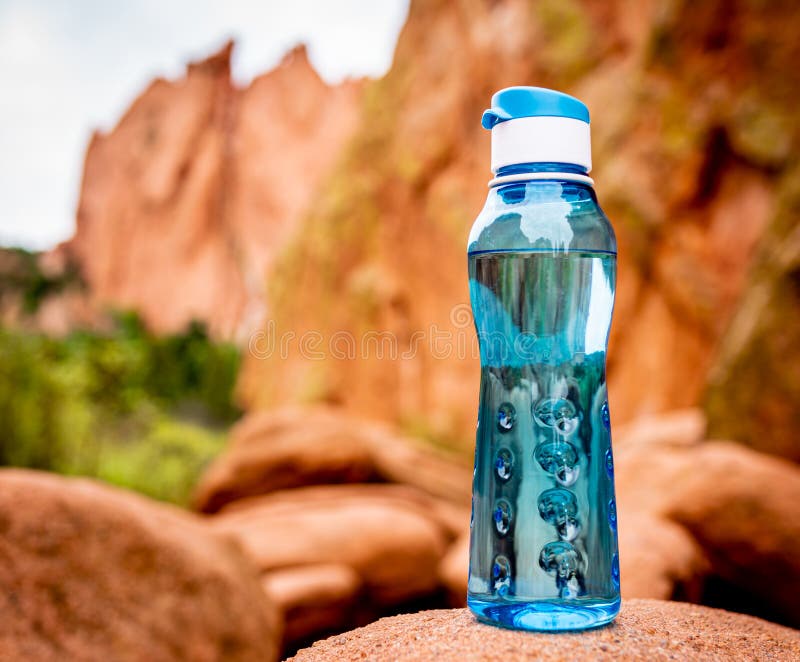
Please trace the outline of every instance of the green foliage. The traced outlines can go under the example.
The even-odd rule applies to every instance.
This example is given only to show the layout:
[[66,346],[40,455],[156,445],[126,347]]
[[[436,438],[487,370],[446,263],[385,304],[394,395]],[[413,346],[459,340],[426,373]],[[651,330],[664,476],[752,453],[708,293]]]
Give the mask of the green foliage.
[[42,271],[38,262],[39,254],[19,248],[0,248],[0,300],[7,296],[16,294],[21,297],[23,308],[26,313],[35,313],[41,303],[47,296],[61,291],[69,287],[83,287],[82,282],[76,267],[70,264],[63,274],[55,276],[49,276]]
[[210,461],[216,456],[224,443],[224,433],[159,416],[148,428],[143,436],[133,443],[116,443],[112,439],[100,446],[103,451],[96,465],[96,476],[111,483],[139,491],[149,496],[178,503],[185,503],[199,475]]
[[231,400],[240,358],[237,349],[231,345],[211,343],[201,325],[194,325],[184,334],[160,337],[149,334],[134,315],[119,316],[114,333],[103,335],[81,331],[62,339],[0,329],[0,464],[95,476],[174,502],[183,502],[201,469],[222,446],[224,427],[239,414]]

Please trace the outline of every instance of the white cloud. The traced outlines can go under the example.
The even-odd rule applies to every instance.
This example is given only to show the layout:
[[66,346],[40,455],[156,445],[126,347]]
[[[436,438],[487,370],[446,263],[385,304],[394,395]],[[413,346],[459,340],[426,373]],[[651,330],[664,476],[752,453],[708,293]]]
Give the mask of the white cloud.
[[390,65],[397,35],[407,12],[408,0],[361,0],[270,2],[238,0],[139,0],[135,2],[108,2],[104,0],[0,0],[0,235],[0,243],[43,249],[69,237],[74,230],[74,216],[85,146],[93,128],[110,128],[151,78],[157,75],[172,77],[180,75],[187,61],[208,55],[230,37],[238,39],[233,63],[235,79],[244,82],[274,66],[286,50],[301,41],[308,43],[311,62],[330,83],[348,76],[381,76]]

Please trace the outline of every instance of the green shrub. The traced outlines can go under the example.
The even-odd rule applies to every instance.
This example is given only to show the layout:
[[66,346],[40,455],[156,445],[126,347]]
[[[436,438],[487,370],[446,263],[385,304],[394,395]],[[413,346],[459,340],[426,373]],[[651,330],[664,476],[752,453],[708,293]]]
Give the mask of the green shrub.
[[239,363],[239,352],[233,345],[212,343],[201,325],[194,324],[183,334],[159,337],[149,334],[134,315],[120,315],[113,333],[104,335],[82,331],[61,339],[0,328],[0,464],[95,476],[171,501],[184,502],[200,471],[222,446],[225,428],[239,413],[231,400]]
[[112,483],[139,491],[149,496],[178,503],[185,503],[199,475],[224,445],[225,433],[159,416],[142,437],[123,443],[115,438],[101,444],[93,475]]

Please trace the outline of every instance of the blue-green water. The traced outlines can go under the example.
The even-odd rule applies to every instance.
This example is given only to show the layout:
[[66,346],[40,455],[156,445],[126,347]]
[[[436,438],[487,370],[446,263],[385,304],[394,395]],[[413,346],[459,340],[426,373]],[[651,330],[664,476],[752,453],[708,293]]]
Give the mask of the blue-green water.
[[481,349],[482,376],[474,476],[468,605],[483,620],[510,627],[553,631],[585,628],[610,622],[619,610],[619,573],[613,467],[605,372],[605,353],[614,300],[616,261],[614,254],[598,252],[519,252],[472,252],[469,257],[470,293]]

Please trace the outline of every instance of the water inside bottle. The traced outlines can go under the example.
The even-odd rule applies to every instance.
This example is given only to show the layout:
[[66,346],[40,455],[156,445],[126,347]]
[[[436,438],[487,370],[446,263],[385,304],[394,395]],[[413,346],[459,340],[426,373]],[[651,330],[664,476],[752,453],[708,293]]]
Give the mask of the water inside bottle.
[[540,630],[579,629],[610,622],[619,610],[619,569],[609,412],[605,376],[605,353],[614,300],[616,256],[601,252],[489,251],[469,254],[470,293],[481,350],[482,377],[475,464],[468,604],[480,619],[511,627]]

